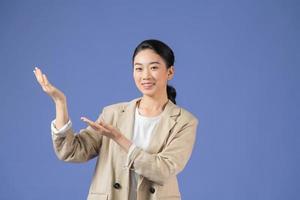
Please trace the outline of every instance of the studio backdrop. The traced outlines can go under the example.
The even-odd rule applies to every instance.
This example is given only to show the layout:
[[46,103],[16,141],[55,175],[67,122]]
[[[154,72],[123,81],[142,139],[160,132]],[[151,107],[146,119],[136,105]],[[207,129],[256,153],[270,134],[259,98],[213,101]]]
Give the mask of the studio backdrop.
[[196,1],[145,1],[141,0],[121,1],[84,0],[66,1],[62,0],[46,1],[35,0],[19,1],[0,0],[0,7],[0,102],[1,122],[0,145],[0,200],[21,200],[81,200],[86,198],[95,166],[95,159],[83,164],[66,163],[57,159],[51,141],[50,123],[55,117],[55,108],[53,102],[41,89],[34,77],[33,68],[38,65],[48,76],[49,80],[66,94],[70,117],[76,131],[86,127],[79,117],[85,116],[95,120],[103,107],[114,103],[131,100],[141,95],[135,85],[132,75],[132,56],[134,48],[143,40],[152,38],[162,40],[175,51],[175,77],[169,83],[177,89],[177,104],[193,113],[199,120],[196,142],[192,156],[184,170],[178,175],[182,200],[295,200],[300,199],[299,187],[300,183],[300,135],[300,97],[299,93],[300,77],[299,25],[300,13],[300,1],[264,0],[240,1],[236,0]]

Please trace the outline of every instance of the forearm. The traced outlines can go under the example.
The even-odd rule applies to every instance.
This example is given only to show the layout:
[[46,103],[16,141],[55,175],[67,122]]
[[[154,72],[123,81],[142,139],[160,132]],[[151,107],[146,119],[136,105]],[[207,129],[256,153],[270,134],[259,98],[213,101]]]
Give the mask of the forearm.
[[163,185],[165,181],[166,181],[172,176],[174,176],[181,171],[184,167],[188,159],[183,156],[178,156],[182,158],[180,160],[177,156],[183,153],[178,151],[175,156],[168,153],[160,153],[152,154],[145,151],[138,147],[136,147],[130,157],[131,160],[135,156],[133,164],[129,164],[133,170],[138,174],[143,176],[149,180],[158,184]]
[[171,177],[176,175],[183,169],[190,158],[195,141],[197,124],[198,124],[197,120],[191,120],[188,124],[184,125],[182,129],[178,131],[178,132],[174,130],[174,136],[171,141],[167,141],[166,145],[160,152],[156,153],[150,153],[138,147],[137,146],[129,156],[128,162],[125,164],[129,167],[134,169],[136,173],[141,175],[152,181],[162,185],[167,180]]
[[[74,132],[72,127],[67,129],[63,134],[55,134],[52,128],[52,137],[56,154],[60,160],[63,160],[67,162],[84,162],[93,158],[98,155],[99,155],[102,143],[103,136],[93,129],[93,128],[89,126],[83,129],[78,132]],[[57,104],[57,107],[59,107],[58,111],[59,113],[62,109],[66,109],[66,104],[61,105]],[[103,117],[103,111],[98,117],[97,121],[103,120],[102,115]],[[63,114],[57,116],[63,118]],[[65,115],[65,119],[68,117]]]
[[67,105],[67,102],[65,97],[63,100],[58,100],[54,101],[55,103],[56,110],[56,114],[55,125],[57,129],[59,129],[65,125],[69,120]]

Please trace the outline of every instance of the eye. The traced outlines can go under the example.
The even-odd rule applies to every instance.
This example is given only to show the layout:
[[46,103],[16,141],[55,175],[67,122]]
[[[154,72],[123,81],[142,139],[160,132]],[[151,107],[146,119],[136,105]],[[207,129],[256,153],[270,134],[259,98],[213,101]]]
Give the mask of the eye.
[[154,70],[158,69],[158,66],[153,66],[150,68]]
[[135,70],[137,71],[141,71],[143,69],[140,67],[136,67]]

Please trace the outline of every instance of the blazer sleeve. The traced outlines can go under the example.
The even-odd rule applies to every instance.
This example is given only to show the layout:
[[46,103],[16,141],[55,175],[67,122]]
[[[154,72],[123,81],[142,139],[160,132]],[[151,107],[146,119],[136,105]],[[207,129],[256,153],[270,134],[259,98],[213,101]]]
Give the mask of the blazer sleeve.
[[129,167],[133,168],[135,172],[143,176],[149,180],[154,182],[162,186],[166,180],[167,181],[169,177],[173,176],[179,173],[185,166],[189,159],[191,155],[195,140],[196,136],[196,132],[198,124],[197,118],[194,118],[189,122],[184,125],[180,129],[162,151],[156,154],[151,154],[145,151],[138,147],[135,147],[133,151],[129,156]]
[[[71,127],[67,129],[65,134],[58,134],[52,133],[52,138],[54,149],[56,154],[59,159],[68,162],[84,162],[96,157],[99,153],[102,142],[103,136],[95,131],[92,127],[88,126],[85,128],[80,130],[79,133],[74,132],[73,128]],[[103,110],[96,120],[97,122],[104,121],[104,108]]]

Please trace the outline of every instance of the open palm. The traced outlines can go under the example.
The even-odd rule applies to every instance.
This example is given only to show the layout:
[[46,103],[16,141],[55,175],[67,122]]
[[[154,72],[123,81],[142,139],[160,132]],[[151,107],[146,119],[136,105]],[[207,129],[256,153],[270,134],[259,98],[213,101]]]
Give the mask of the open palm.
[[40,69],[37,67],[35,67],[34,71],[33,71],[35,75],[38,82],[42,88],[44,92],[45,92],[55,101],[60,100],[64,100],[65,98],[65,96],[63,92],[62,92],[54,86],[49,82],[46,75],[42,73],[41,69]]

